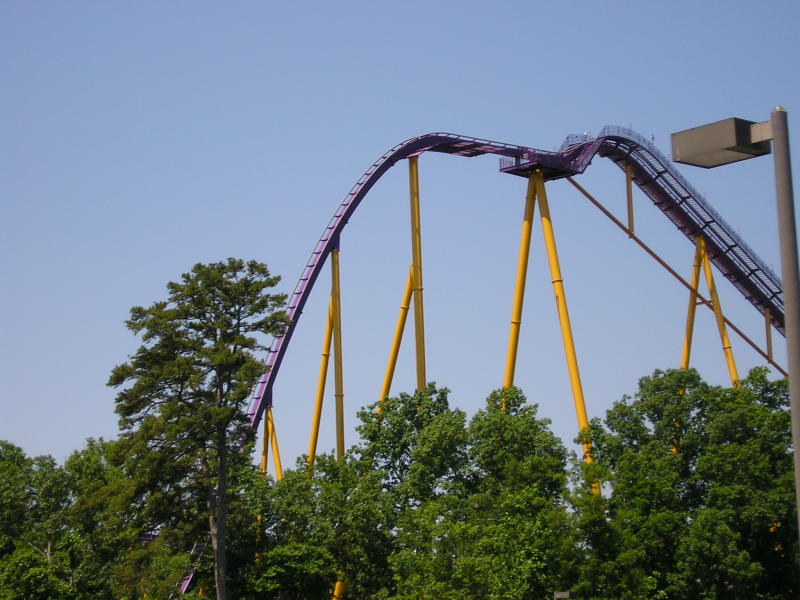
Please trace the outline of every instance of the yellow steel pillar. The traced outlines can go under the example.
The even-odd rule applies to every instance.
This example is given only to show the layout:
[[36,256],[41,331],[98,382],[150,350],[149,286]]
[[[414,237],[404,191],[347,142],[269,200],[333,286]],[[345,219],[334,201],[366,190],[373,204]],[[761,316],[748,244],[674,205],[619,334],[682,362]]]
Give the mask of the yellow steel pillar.
[[727,332],[725,321],[714,280],[713,274],[704,239],[698,236],[698,242],[701,246],[702,259],[704,271],[714,312],[718,327],[723,350],[725,356],[730,378],[733,386],[738,386],[739,380],[731,345]]
[[506,365],[503,383],[504,389],[513,386],[520,331],[530,247],[536,192],[534,177],[530,175],[528,182],[523,222],[520,241],[517,270],[507,353]]
[[691,283],[689,304],[681,365],[682,369],[688,369],[692,342],[696,305],[708,303],[700,300],[699,291],[699,284],[700,270],[703,270],[709,292],[711,307],[714,313],[720,335],[721,343],[732,385],[737,387],[739,379],[731,344],[728,335],[725,321],[715,283],[705,240],[701,235],[695,238],[696,248]]
[[[693,339],[694,326],[697,306],[705,303],[700,299],[699,290],[699,282],[702,265],[702,252],[703,246],[697,242],[693,265],[692,274],[690,284],[690,291],[681,363],[681,369],[685,370],[689,368],[690,358]],[[672,439],[671,452],[677,454],[680,440],[682,427],[680,423],[674,423],[674,434]],[[682,397],[686,392],[682,388],[679,393]]]
[[409,165],[410,202],[411,210],[411,231],[412,251],[413,295],[415,330],[416,354],[417,389],[422,392],[426,387],[424,329],[422,261],[421,232],[421,223],[419,199],[418,164],[418,156],[413,156],[408,159]]
[[307,458],[307,466],[309,470],[314,466],[316,451],[318,441],[323,404],[330,354],[333,326],[333,298],[330,297],[328,315],[322,349],[315,404],[311,433]]
[[[272,412],[272,407],[268,405],[265,410],[264,417],[262,448],[261,456],[260,471],[262,475],[267,475],[267,463],[270,445],[273,452],[273,459],[276,475],[276,480],[279,481],[283,479],[283,472]],[[256,540],[258,546],[262,538],[262,532],[263,514],[257,515],[257,529]],[[255,555],[256,560],[260,558],[260,552],[257,551]]]
[[[332,277],[332,302],[334,357],[335,396],[336,412],[336,455],[339,460],[344,456],[344,427],[342,357],[341,320],[340,284],[339,267],[339,252],[338,243],[331,253]],[[344,582],[338,578],[333,593],[333,600],[341,600],[344,593]]]
[[262,475],[267,475],[267,468],[268,456],[270,441],[270,430],[266,413],[265,411],[263,422],[262,448],[261,454],[260,471]]
[[764,309],[765,324],[766,346],[766,352],[769,359],[773,359],[772,333],[771,318],[771,311],[768,307]]
[[[397,321],[393,340],[388,360],[382,387],[379,397],[379,402],[383,402],[389,393],[396,366],[398,356],[408,312],[410,307],[413,284],[413,265],[409,271],[406,285],[401,303],[400,310]],[[377,408],[378,412],[381,411],[380,403]]]
[[701,244],[697,242],[693,266],[692,275],[690,284],[691,288],[688,307],[685,333],[681,364],[681,369],[686,370],[689,366],[696,310],[697,305],[700,304],[698,290],[700,274],[702,263],[702,248]]
[[[583,433],[588,427],[588,421],[568,311],[553,230],[545,188],[543,175],[540,170],[536,170],[533,174],[536,187],[536,195],[539,201],[543,234],[557,307],[563,343],[579,428]],[[584,460],[592,463],[591,450],[591,442],[583,442]],[[596,483],[593,487],[596,493],[600,493]]]
[[628,237],[634,237],[634,218],[633,201],[632,178],[632,168],[630,163],[628,163],[625,168],[626,178],[626,192],[627,202],[628,224],[627,230],[628,232]]
[[276,472],[276,480],[279,481],[283,479],[283,473],[277,438],[271,406],[267,406],[265,413],[265,418],[273,455],[273,461]]
[[333,336],[334,352],[334,373],[336,421],[336,453],[338,459],[344,456],[344,422],[342,356],[341,315],[339,263],[339,250],[338,246],[331,251],[332,281]]

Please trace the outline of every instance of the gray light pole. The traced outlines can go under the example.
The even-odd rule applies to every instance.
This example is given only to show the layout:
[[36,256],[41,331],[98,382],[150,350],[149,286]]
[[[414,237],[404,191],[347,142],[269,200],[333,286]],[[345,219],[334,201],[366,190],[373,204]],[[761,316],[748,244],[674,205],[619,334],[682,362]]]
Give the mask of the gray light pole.
[[787,118],[787,112],[779,105],[771,114],[771,130],[773,146],[779,237],[781,261],[781,272],[785,311],[785,326],[789,380],[789,389],[794,459],[795,486],[798,523],[800,528],[800,275],[798,264],[797,239]]
[[790,156],[787,112],[779,105],[771,112],[771,120],[759,123],[733,118],[672,134],[672,147],[673,161],[709,168],[770,153],[768,140],[772,140],[772,149],[774,161],[778,226],[781,262],[781,272],[785,319],[790,405],[794,459],[795,489],[798,525],[800,533],[800,276]]

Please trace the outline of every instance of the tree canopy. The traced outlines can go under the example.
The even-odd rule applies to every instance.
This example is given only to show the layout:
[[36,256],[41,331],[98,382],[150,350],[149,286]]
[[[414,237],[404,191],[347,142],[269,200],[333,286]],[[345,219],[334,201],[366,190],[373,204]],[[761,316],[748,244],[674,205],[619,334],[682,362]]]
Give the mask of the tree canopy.
[[[328,574],[327,585],[320,585],[316,595],[287,595],[284,588],[282,598],[329,598],[335,575],[343,581],[349,598],[381,598],[397,600],[412,598],[532,598],[566,584],[573,565],[571,535],[566,501],[568,453],[517,389],[498,392],[489,397],[485,408],[468,421],[463,411],[449,408],[448,391],[429,385],[425,391],[393,397],[359,412],[361,441],[339,462],[328,454],[319,458],[312,474],[301,466],[269,490],[271,522],[265,542],[268,551],[299,544],[326,552],[335,571]],[[304,579],[304,572],[297,572],[287,578]],[[501,410],[502,399],[508,410]]]
[[658,372],[639,381],[639,392],[616,403],[603,421],[593,420],[591,432],[596,458],[590,476],[603,479],[603,498],[577,493],[579,528],[588,552],[581,568],[581,582],[575,587],[582,598],[749,599],[775,600],[796,597],[800,591],[797,521],[794,506],[791,435],[786,381],[768,382],[765,371],[757,368],[735,388],[724,389],[707,385],[695,371]]
[[358,412],[358,442],[341,458],[322,453],[310,470],[303,456],[280,482],[262,475],[253,464],[245,440],[244,403],[263,367],[255,355],[265,349],[265,335],[282,332],[284,297],[271,291],[278,281],[262,263],[233,260],[196,266],[167,288],[166,300],[132,310],[127,325],[143,342],[136,352],[112,372],[109,384],[118,388],[119,440],[91,440],[60,465],[49,456],[29,457],[15,445],[0,441],[0,600],[133,600],[175,597],[178,583],[188,572],[196,575],[187,599],[206,596],[213,585],[217,597],[244,600],[328,600],[337,581],[343,582],[346,600],[453,600],[471,597],[493,600],[539,600],[563,590],[582,600],[790,600],[800,596],[800,554],[794,498],[793,455],[786,380],[769,381],[765,370],[756,369],[734,389],[709,385],[694,371],[658,371],[640,380],[636,394],[622,398],[575,441],[592,440],[593,462],[586,465],[555,436],[534,405],[516,388],[495,391],[472,417],[451,406],[449,390],[430,383],[425,390],[389,397]]
[[129,502],[136,504],[141,526],[189,552],[205,530],[212,544],[217,599],[224,600],[227,595],[227,524],[229,504],[235,500],[239,478],[231,479],[235,471],[246,470],[248,456],[236,450],[244,436],[243,405],[263,367],[253,353],[265,350],[264,335],[281,333],[286,317],[281,311],[286,297],[270,292],[279,280],[260,262],[229,259],[225,262],[196,265],[177,282],[168,283],[168,298],[146,307],[133,307],[126,326],[142,338],[143,344],[129,361],[114,368],[108,385],[125,387],[117,394],[116,407],[122,432],[117,450],[118,459],[129,478]]
[[[284,564],[280,577],[287,581],[315,577],[315,590],[281,596],[319,598],[329,595],[336,577],[345,582],[348,598],[423,599],[478,597],[497,599],[533,599],[568,590],[578,599],[737,599],[786,600],[797,596],[799,555],[793,497],[792,453],[786,381],[768,381],[764,370],[756,369],[734,389],[709,386],[693,371],[659,371],[640,381],[637,395],[619,400],[602,420],[594,420],[588,433],[594,444],[594,462],[588,466],[566,450],[516,388],[495,392],[472,418],[449,406],[447,390],[430,386],[423,392],[390,398],[359,412],[361,440],[341,462],[324,455],[311,475],[303,465],[267,490],[270,523],[264,543],[267,556],[292,549],[293,562]],[[258,570],[254,577],[274,582],[275,596],[288,593],[269,570]],[[336,572],[315,568],[325,557]],[[306,550],[308,561],[296,560]],[[592,493],[598,483],[602,494]]]

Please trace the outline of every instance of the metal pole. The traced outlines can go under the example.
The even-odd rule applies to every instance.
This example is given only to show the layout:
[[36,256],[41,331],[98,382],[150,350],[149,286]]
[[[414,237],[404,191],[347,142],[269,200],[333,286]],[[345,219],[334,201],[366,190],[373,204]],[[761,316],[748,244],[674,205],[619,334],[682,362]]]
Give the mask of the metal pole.
[[381,411],[381,404],[389,394],[395,370],[403,335],[408,312],[410,307],[413,284],[413,265],[410,270],[403,296],[388,360],[383,383],[379,397],[379,403],[377,407],[377,412]]
[[309,476],[314,465],[320,427],[329,361],[331,350],[331,344],[333,329],[333,297],[330,297],[328,315],[322,349],[314,412],[312,423],[312,428],[307,458],[307,466],[309,470]]
[[265,415],[270,435],[271,446],[273,453],[273,461],[276,472],[276,480],[280,482],[283,478],[283,471],[279,452],[279,448],[273,419],[272,408],[268,406]]
[[[579,370],[560,267],[543,176],[541,170],[537,170],[532,174],[536,187],[536,195],[539,201],[541,222],[558,314],[568,371],[571,384],[577,419],[580,432],[584,432],[588,429],[589,425]],[[583,459],[588,463],[592,462],[592,447],[590,441],[584,441],[582,445],[584,454]],[[594,493],[599,493],[599,485],[594,483],[592,487]]]
[[339,255],[338,240],[336,246],[331,252],[332,292],[332,301],[334,360],[334,388],[336,432],[336,459],[341,459],[345,452],[344,435],[343,374],[341,305],[340,282]]
[[702,249],[701,242],[702,238],[698,237],[696,240],[696,251],[694,257],[688,308],[681,364],[681,370],[687,370],[689,367],[695,319],[696,309],[699,302],[698,297],[698,293],[700,273],[702,265]]
[[771,311],[768,307],[764,309],[765,325],[766,352],[769,358],[771,359],[773,355],[772,334],[772,324]]
[[625,167],[626,181],[626,194],[627,204],[628,226],[628,237],[634,237],[634,216],[633,201],[632,178],[632,167],[630,163],[627,163]]
[[739,378],[730,341],[727,332],[720,302],[713,277],[713,273],[707,250],[705,239],[698,235],[697,242],[700,249],[701,259],[714,314],[716,319],[723,351],[726,361],[732,386],[738,387],[739,383]]
[[785,309],[785,326],[789,380],[790,408],[794,454],[795,486],[798,522],[800,526],[800,458],[798,450],[800,446],[800,272],[798,268],[797,239],[793,193],[787,114],[783,107],[778,106],[771,114],[771,123],[773,147],[782,280]]
[[[682,277],[636,235],[628,236],[691,293],[696,292],[698,303],[710,307],[710,302],[706,299]],[[774,368],[786,378],[787,373],[768,353],[763,350],[731,321],[727,317],[723,317],[727,326],[733,331],[755,351],[760,355]],[[570,177],[566,179],[588,200],[621,230],[627,232],[626,226],[609,212],[601,203]]]
[[262,446],[260,471],[262,475],[267,475],[267,470],[268,456],[270,440],[270,431],[268,421],[265,414],[263,425],[263,433]]
[[415,331],[417,382],[417,390],[423,392],[427,385],[425,365],[424,321],[421,234],[421,223],[419,197],[418,168],[418,156],[413,156],[408,158],[409,164],[409,173],[411,216],[412,263],[413,281],[413,296]]
[[[535,179],[532,173],[528,180],[523,222],[519,249],[517,270],[507,353],[506,366],[503,384],[503,388],[511,388],[513,384],[520,331],[530,247],[535,200]],[[503,409],[505,412],[505,401],[503,401]]]

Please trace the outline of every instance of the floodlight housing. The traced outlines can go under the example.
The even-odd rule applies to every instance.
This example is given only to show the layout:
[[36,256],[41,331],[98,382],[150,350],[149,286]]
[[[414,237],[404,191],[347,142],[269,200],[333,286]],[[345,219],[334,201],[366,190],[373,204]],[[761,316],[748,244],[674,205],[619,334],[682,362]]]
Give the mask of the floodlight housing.
[[760,124],[737,118],[730,118],[671,134],[672,158],[674,162],[707,168],[711,168],[767,154],[771,152],[770,141],[753,141],[752,126]]

